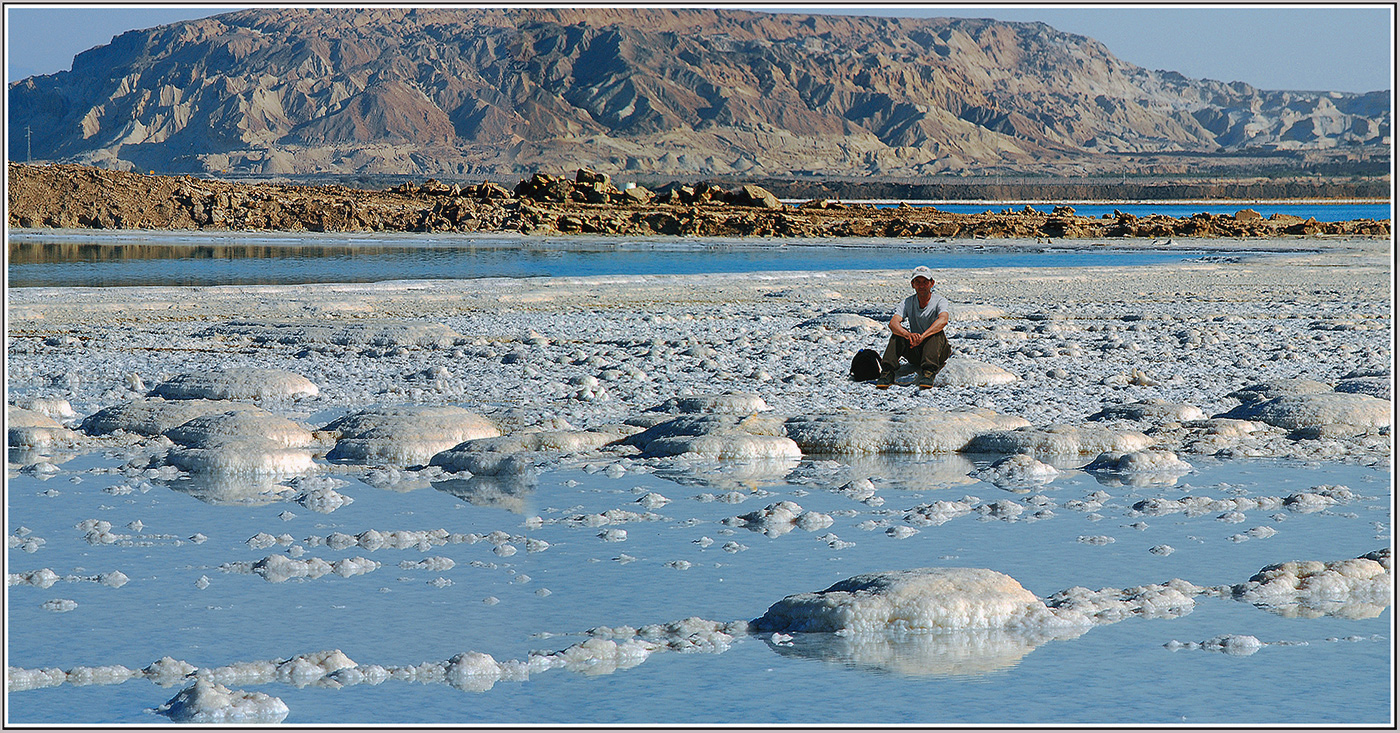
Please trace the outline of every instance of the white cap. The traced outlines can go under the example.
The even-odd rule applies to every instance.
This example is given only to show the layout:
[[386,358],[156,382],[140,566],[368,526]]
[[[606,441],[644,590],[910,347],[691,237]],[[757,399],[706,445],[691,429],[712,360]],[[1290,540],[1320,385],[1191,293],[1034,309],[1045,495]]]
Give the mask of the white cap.
[[912,280],[919,277],[923,277],[933,282],[934,279],[932,270],[926,266],[920,265],[913,269],[910,279]]

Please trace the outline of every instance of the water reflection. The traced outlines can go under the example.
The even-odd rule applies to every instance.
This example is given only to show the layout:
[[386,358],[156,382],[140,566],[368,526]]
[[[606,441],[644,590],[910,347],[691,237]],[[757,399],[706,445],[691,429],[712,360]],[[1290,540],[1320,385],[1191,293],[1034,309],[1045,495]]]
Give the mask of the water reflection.
[[1202,253],[1198,251],[1098,250],[1069,248],[1050,251],[971,247],[965,244],[909,243],[880,240],[824,240],[793,245],[781,240],[584,237],[514,238],[499,236],[268,234],[255,237],[227,232],[160,233],[150,232],[19,232],[12,232],[8,242],[10,287],[32,287],[269,284],[460,278],[728,273],[904,268],[921,262],[934,250],[945,268],[1139,265],[1170,262]]
[[432,482],[433,488],[461,499],[474,506],[502,509],[517,514],[532,513],[530,500],[539,481],[534,474],[497,476],[473,476],[468,479],[453,479]]
[[856,634],[805,633],[795,634],[787,642],[780,636],[765,640],[770,649],[783,656],[813,659],[866,671],[882,672],[914,677],[981,677],[1016,666],[1028,654],[1049,641],[1074,639],[1088,631],[1090,626],[1072,628],[1025,630],[985,629],[922,633]]

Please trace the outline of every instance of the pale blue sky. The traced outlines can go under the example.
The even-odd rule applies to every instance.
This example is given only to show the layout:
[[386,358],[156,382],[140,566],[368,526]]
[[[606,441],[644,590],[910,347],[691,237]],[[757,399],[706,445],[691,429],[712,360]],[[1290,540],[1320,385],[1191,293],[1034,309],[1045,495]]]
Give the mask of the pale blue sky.
[[[1063,31],[1094,37],[1121,59],[1147,68],[1175,70],[1189,77],[1245,82],[1259,88],[1361,92],[1393,88],[1392,37],[1395,25],[1390,4],[1242,6],[1206,5],[1176,6],[1157,5],[1093,6],[1039,5],[937,5],[929,3],[861,7],[796,3],[745,7],[781,12],[813,12],[921,17],[934,16],[988,17],[1011,21],[1041,21]],[[238,6],[89,6],[85,8],[7,4],[5,21],[7,81],[69,69],[76,53],[108,42],[120,32],[230,11]]]

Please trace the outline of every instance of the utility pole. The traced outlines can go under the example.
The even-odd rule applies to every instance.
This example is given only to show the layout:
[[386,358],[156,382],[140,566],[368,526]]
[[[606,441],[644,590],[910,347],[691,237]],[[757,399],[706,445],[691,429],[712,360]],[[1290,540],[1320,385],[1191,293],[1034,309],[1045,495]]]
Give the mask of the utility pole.
[[26,163],[32,163],[32,129],[27,124],[26,129],[26,140],[27,150]]

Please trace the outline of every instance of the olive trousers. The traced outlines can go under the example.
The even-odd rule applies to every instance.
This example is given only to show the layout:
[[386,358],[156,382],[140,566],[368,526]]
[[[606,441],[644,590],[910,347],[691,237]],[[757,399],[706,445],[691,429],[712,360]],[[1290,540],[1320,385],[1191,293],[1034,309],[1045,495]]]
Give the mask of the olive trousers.
[[901,359],[905,359],[911,364],[917,366],[920,372],[931,371],[936,375],[942,368],[951,354],[951,348],[945,333],[941,331],[927,338],[917,346],[911,346],[906,338],[892,335],[881,359],[882,373],[892,373],[898,369]]

